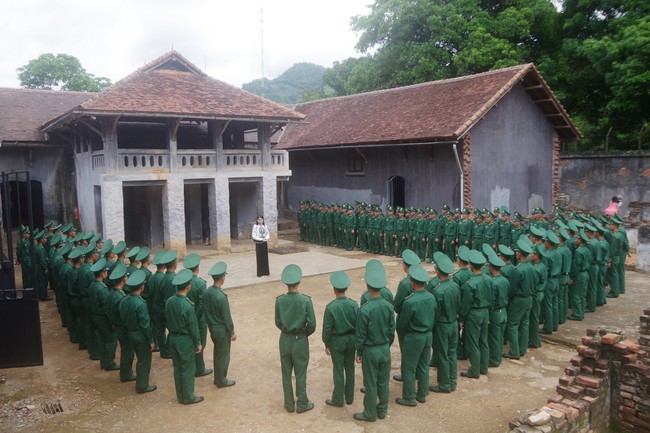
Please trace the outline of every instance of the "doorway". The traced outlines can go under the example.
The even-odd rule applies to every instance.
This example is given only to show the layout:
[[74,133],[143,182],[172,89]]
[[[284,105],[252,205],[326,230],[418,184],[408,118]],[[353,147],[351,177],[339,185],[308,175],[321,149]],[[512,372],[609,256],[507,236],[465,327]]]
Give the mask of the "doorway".
[[387,191],[388,203],[396,207],[405,207],[405,181],[403,177],[394,175],[387,178]]

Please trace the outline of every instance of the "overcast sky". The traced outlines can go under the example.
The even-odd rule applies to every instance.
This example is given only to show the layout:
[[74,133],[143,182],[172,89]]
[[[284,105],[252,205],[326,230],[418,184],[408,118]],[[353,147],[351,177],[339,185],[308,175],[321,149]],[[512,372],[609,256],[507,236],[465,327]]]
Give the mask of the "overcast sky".
[[[115,82],[173,48],[212,77],[238,86],[262,76],[262,47],[264,76],[273,79],[297,62],[308,62],[330,67],[333,62],[361,55],[353,49],[359,37],[350,30],[350,18],[355,15],[368,15],[373,0],[74,0],[1,0],[0,15],[4,18],[0,40],[0,87],[19,87],[16,69],[44,53],[65,53],[77,57],[88,73],[106,77]],[[263,9],[263,45],[262,40],[261,9]]]

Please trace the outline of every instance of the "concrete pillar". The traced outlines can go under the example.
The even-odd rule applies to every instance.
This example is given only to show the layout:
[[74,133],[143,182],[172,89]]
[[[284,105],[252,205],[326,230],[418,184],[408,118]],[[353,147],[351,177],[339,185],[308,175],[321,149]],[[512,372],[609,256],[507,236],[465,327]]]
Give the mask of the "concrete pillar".
[[171,119],[167,121],[168,142],[168,146],[170,162],[170,171],[175,172],[178,166],[177,147],[177,131],[180,124],[180,119]]
[[116,243],[121,240],[125,240],[124,217],[124,207],[123,186],[121,180],[110,180],[104,179],[101,187],[103,234],[104,239],[111,239]]
[[270,126],[267,124],[258,123],[258,147],[262,153],[262,170],[268,170],[272,167],[271,158],[271,141]]
[[638,244],[636,252],[637,252],[637,269],[642,271],[646,271],[650,272],[650,225],[643,225],[638,228]]
[[258,204],[261,200],[261,206],[267,227],[268,227],[270,234],[269,244],[273,246],[277,244],[277,222],[278,218],[277,207],[277,179],[275,175],[268,174],[268,172],[264,172],[261,182],[261,188],[258,188]]
[[183,257],[186,252],[185,225],[185,215],[184,184],[182,176],[175,176],[171,175],[163,189],[163,195],[162,199],[163,209],[164,241],[166,249],[172,249],[177,251],[179,257]]
[[223,132],[227,126],[229,122],[227,121],[210,120],[209,125],[212,147],[216,152],[216,164],[217,170],[225,166],[225,159],[223,155]]
[[[102,119],[102,137],[104,149],[104,161],[105,173],[110,174],[118,173],[118,150],[117,127],[118,118],[114,117],[107,117]],[[92,166],[92,156],[89,162]]]
[[216,177],[213,182],[209,184],[208,191],[209,213],[211,241],[212,247],[220,253],[226,253],[230,251],[231,244],[230,223],[229,181],[227,177]]

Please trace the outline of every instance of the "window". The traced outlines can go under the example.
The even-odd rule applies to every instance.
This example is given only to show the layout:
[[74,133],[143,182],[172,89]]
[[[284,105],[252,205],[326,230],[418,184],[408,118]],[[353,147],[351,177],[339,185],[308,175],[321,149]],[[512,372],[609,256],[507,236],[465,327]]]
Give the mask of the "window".
[[364,175],[364,157],[358,150],[354,149],[348,149],[347,162],[348,160],[347,175]]

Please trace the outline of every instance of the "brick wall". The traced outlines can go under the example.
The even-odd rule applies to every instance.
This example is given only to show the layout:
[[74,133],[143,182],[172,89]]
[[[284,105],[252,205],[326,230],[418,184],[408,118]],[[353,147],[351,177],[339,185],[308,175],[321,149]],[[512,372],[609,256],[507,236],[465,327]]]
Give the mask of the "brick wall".
[[650,433],[650,362],[648,354],[650,350],[650,309],[645,309],[640,319],[640,336],[638,342],[626,341],[624,331],[614,328],[589,328],[586,335],[576,347],[577,354],[571,358],[570,365],[566,367],[556,389],[557,393],[547,400],[547,404],[540,409],[530,410],[509,422],[510,432],[515,433],[602,433],[610,431],[626,433]]
[[464,183],[463,198],[464,206],[469,208],[473,208],[472,197],[472,188],[471,165],[471,136],[468,132],[463,139],[463,185]]

